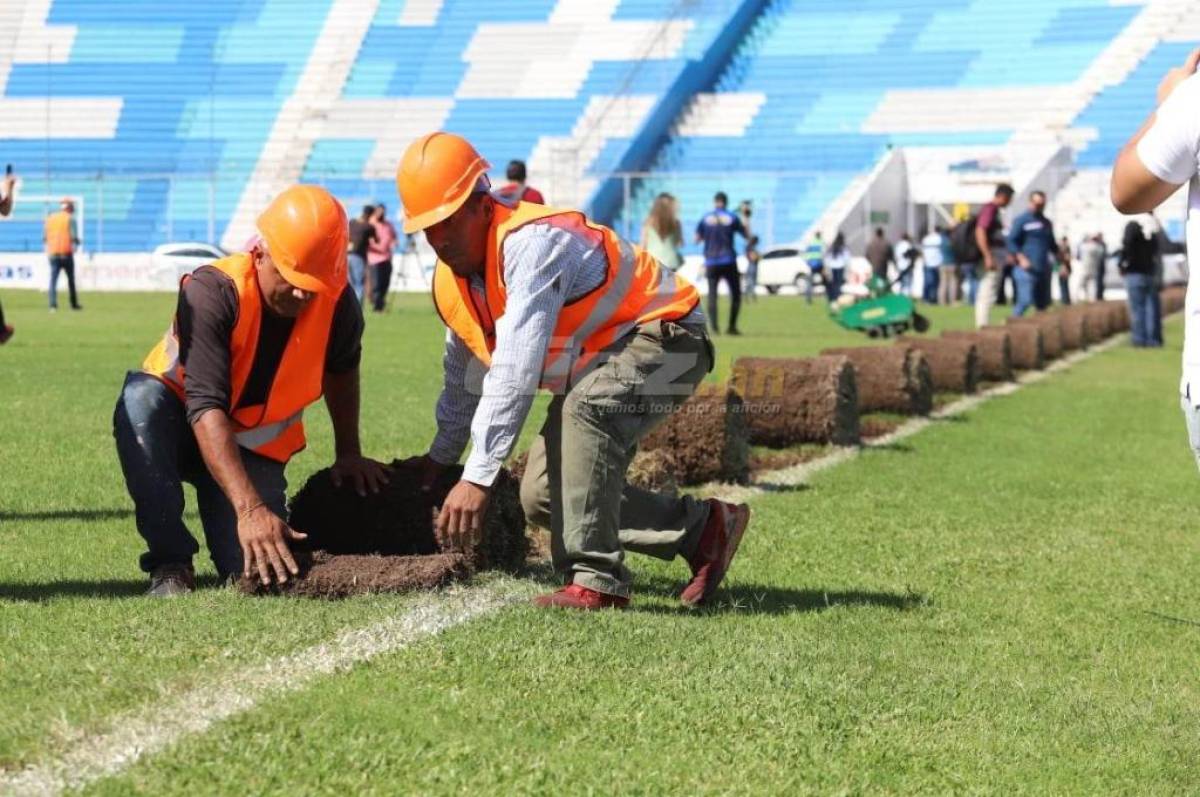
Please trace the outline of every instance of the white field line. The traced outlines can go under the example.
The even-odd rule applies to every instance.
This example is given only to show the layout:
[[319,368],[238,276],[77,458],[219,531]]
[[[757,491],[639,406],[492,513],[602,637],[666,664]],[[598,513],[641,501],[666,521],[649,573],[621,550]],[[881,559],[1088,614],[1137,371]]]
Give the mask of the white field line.
[[100,779],[117,774],[140,759],[160,752],[188,736],[203,733],[216,723],[255,707],[266,699],[305,688],[316,678],[345,670],[380,655],[396,651],[483,615],[488,614],[524,598],[526,591],[509,580],[487,585],[430,593],[405,609],[405,613],[358,629],[346,630],[327,642],[238,671],[236,678],[213,681],[113,718],[107,731],[83,737],[55,758],[16,771],[0,771],[0,795],[56,795],[67,789],[78,789]]
[[919,417],[906,422],[888,434],[865,442],[860,446],[838,448],[816,459],[778,470],[762,472],[749,485],[735,485],[724,483],[714,483],[693,490],[697,495],[711,495],[727,501],[742,502],[767,493],[790,489],[809,482],[816,475],[857,457],[862,450],[886,447],[916,434],[942,419],[963,414],[994,398],[1013,394],[1024,386],[1035,383],[1116,346],[1127,339],[1127,335],[1120,334],[1082,351],[1078,351],[1055,360],[1042,370],[1023,372],[1014,382],[1002,383],[973,395],[966,396],[933,412],[929,417]]
[[[377,656],[394,652],[475,618],[489,614],[523,599],[527,592],[509,580],[480,586],[428,594],[406,609],[405,615],[389,618],[363,628],[344,631],[330,641],[240,671],[236,680],[216,680],[114,718],[105,732],[82,736],[57,757],[19,770],[0,770],[0,793],[7,795],[56,795],[116,774],[145,757],[161,752],[186,737],[205,732],[216,723],[254,708],[268,697],[302,690],[318,677],[343,671]],[[806,483],[812,476],[856,457],[862,449],[883,447],[914,435],[939,419],[961,414],[997,396],[1006,395],[1117,345],[1125,336],[1119,336],[1056,361],[1043,370],[1022,374],[1016,382],[1003,384],[945,406],[928,417],[910,420],[889,434],[865,443],[862,448],[841,448],[810,462],[763,474],[750,486],[715,484],[701,490],[728,500],[743,500]]]

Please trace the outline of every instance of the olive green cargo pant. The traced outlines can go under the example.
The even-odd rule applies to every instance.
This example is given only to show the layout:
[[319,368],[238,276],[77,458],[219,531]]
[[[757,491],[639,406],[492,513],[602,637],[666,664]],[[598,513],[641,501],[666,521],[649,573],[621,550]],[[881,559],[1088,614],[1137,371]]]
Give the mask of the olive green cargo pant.
[[632,576],[623,561],[627,550],[669,560],[676,556],[691,557],[709,515],[708,503],[688,496],[676,498],[649,492],[626,484],[625,475],[641,437],[675,412],[712,368],[712,348],[703,327],[657,321],[641,326],[608,348],[605,361],[552,401],[545,423],[530,450],[521,486],[521,499],[528,521],[550,530],[552,560],[557,571],[571,574],[575,584],[608,594],[629,596]]

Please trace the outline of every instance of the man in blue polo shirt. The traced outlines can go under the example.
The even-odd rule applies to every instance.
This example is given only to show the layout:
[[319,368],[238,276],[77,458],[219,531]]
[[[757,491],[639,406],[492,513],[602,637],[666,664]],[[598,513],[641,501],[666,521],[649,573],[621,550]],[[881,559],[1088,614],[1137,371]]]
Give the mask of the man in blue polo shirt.
[[1058,244],[1055,237],[1052,223],[1044,214],[1047,196],[1039,190],[1031,193],[1029,209],[1014,220],[1007,241],[1008,250],[1016,256],[1018,268],[1013,271],[1016,294],[1012,316],[1021,316],[1032,305],[1039,310],[1045,310],[1051,304],[1051,258],[1058,255]]
[[714,209],[701,219],[696,229],[696,242],[703,242],[704,263],[708,286],[708,316],[714,334],[720,334],[717,299],[718,287],[721,280],[726,281],[731,297],[730,321],[727,332],[732,335],[739,335],[737,320],[740,307],[741,290],[734,241],[735,234],[748,238],[747,231],[738,217],[727,210],[727,195],[719,191],[714,197]]

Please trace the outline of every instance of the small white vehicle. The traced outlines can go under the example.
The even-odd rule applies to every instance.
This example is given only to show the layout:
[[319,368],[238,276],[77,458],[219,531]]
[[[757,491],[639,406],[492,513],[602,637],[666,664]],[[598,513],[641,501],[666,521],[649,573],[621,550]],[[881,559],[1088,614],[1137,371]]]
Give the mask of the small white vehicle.
[[794,287],[798,293],[802,294],[806,292],[811,270],[800,248],[793,246],[780,246],[762,251],[757,270],[757,285],[763,287],[772,295],[777,294],[782,287]]
[[227,252],[215,245],[196,242],[169,243],[158,246],[152,253],[151,277],[159,286],[170,288],[177,287],[181,278],[201,266],[210,264],[217,260],[227,256]]

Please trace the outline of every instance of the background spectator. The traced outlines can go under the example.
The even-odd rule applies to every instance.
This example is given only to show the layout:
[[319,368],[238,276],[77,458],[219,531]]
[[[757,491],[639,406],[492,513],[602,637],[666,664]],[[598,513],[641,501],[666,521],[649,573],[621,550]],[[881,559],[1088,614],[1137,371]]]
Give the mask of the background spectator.
[[1055,266],[1057,273],[1060,296],[1060,300],[1063,305],[1070,305],[1072,301],[1070,285],[1074,267],[1071,258],[1071,251],[1068,238],[1064,235],[1058,243],[1058,255]]
[[683,260],[680,250],[683,244],[682,227],[677,215],[677,204],[675,199],[670,193],[660,193],[655,199],[642,227],[641,246],[645,249],[666,268],[674,272],[682,266]]
[[386,206],[381,203],[376,205],[371,221],[374,231],[374,236],[368,247],[369,278],[372,291],[371,295],[373,311],[382,312],[385,308],[392,272],[392,257],[397,244],[397,235],[394,227],[386,217]]
[[746,260],[746,270],[743,280],[744,285],[743,292],[748,302],[756,302],[757,269],[761,256],[758,250],[759,237],[753,233],[751,224],[752,214],[752,200],[743,200],[738,209],[738,216],[742,222],[746,237],[744,253]]
[[1132,322],[1131,336],[1133,347],[1157,347],[1163,344],[1161,333],[1161,309],[1156,281],[1157,243],[1151,221],[1145,216],[1128,222],[1124,230],[1119,267],[1124,278]]
[[867,245],[865,256],[871,266],[873,276],[884,280],[888,279],[889,266],[896,262],[895,251],[886,238],[883,227],[877,227],[872,239]]
[[1074,297],[1079,301],[1099,300],[1102,296],[1101,280],[1105,269],[1105,262],[1108,255],[1102,234],[1097,233],[1087,237],[1081,242],[1077,252],[1077,261],[1073,272],[1074,280]]
[[1004,266],[1009,258],[1000,212],[1010,204],[1015,192],[1011,185],[1002,183],[997,186],[992,200],[982,208],[977,218],[975,228],[975,244],[979,251],[982,264],[982,271],[977,271],[979,278],[975,303],[975,321],[978,329],[988,325],[991,309],[996,303]]
[[508,201],[520,201],[545,204],[545,200],[540,191],[526,185],[527,174],[525,162],[520,160],[511,160],[508,165],[506,171],[506,177],[509,182],[500,188],[496,194]]
[[805,250],[805,261],[809,268],[809,276],[806,282],[806,302],[811,305],[814,286],[817,280],[824,280],[824,259],[825,251],[821,231],[815,231]]
[[913,277],[917,263],[921,256],[919,249],[915,246],[909,233],[905,232],[896,244],[894,250],[894,255],[897,266],[900,270],[900,292],[908,296],[912,296]]
[[1058,246],[1052,223],[1045,215],[1046,195],[1040,191],[1035,191],[1031,194],[1028,209],[1014,220],[1007,241],[1008,253],[1016,259],[1017,266],[1014,272],[1015,291],[1012,316],[1021,317],[1031,305],[1044,311],[1051,304],[1052,262],[1058,254]]
[[65,272],[68,282],[70,305],[73,310],[81,310],[76,291],[74,254],[80,242],[77,226],[74,216],[74,205],[72,201],[64,198],[61,202],[59,211],[48,216],[45,221],[43,237],[50,267],[49,308],[51,312],[57,311],[57,286],[59,274]]
[[940,270],[944,263],[943,230],[939,225],[928,232],[921,242],[924,267],[922,291],[922,297],[925,302],[932,304],[939,304]]
[[835,302],[840,298],[845,279],[846,269],[850,262],[851,258],[849,250],[846,245],[844,234],[839,230],[826,255],[825,264],[829,279],[826,286],[827,300],[831,303]]
[[[0,194],[0,217],[5,217],[10,214],[13,206],[16,181],[11,165],[7,167]],[[0,304],[0,344],[7,343],[14,333],[14,328],[6,323],[2,304]]]
[[737,321],[740,308],[741,287],[734,244],[735,235],[748,236],[741,220],[727,209],[727,196],[723,191],[714,195],[714,208],[701,219],[696,228],[696,241],[703,243],[705,271],[708,285],[708,310],[709,322],[715,335],[720,333],[718,310],[718,292],[720,281],[725,281],[731,296],[730,320],[728,330],[729,334],[738,335]]
[[375,238],[374,227],[371,220],[375,212],[374,206],[365,204],[359,217],[349,222],[348,251],[348,279],[361,305],[367,286],[367,258],[370,244]]

